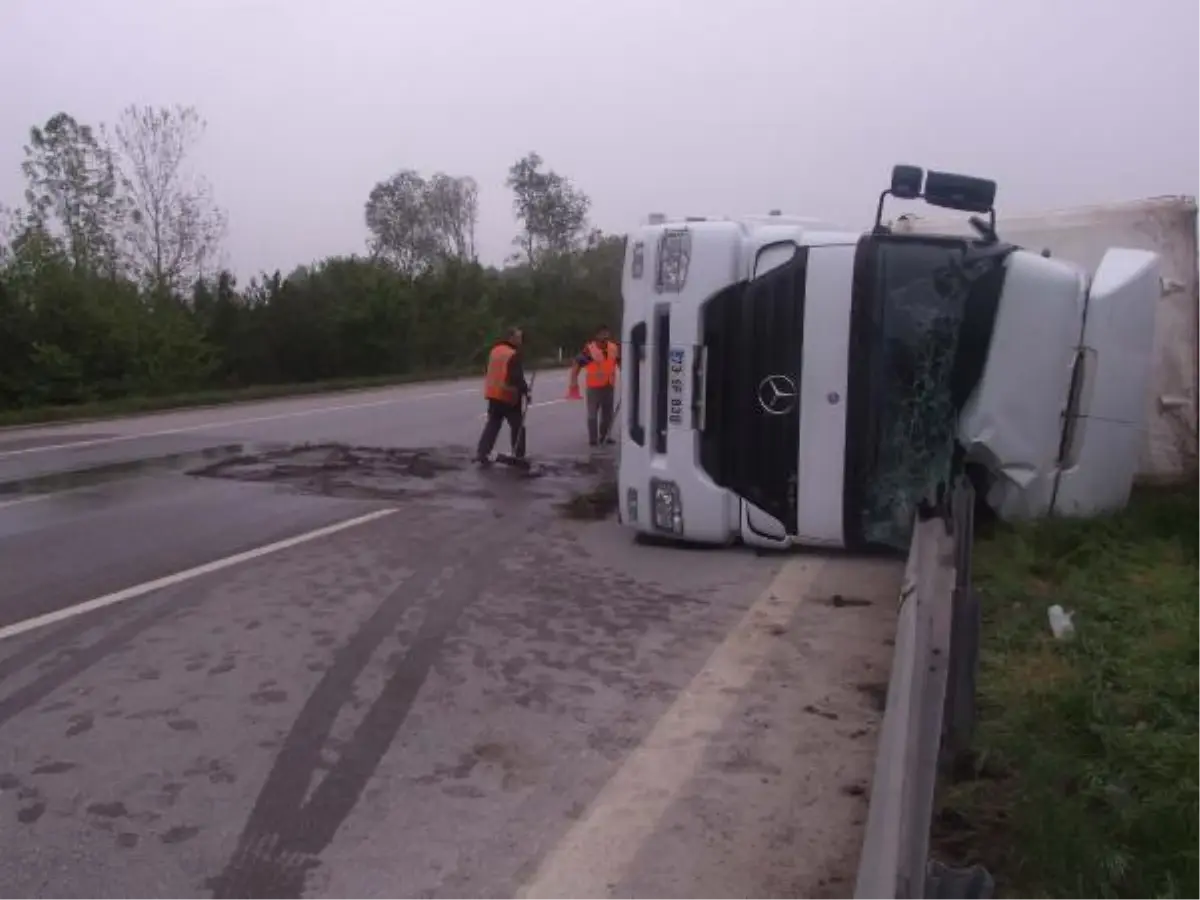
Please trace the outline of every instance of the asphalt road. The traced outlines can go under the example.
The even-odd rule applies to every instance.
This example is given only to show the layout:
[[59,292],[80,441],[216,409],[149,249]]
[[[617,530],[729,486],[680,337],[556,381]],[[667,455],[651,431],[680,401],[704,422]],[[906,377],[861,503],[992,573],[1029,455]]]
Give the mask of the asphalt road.
[[[895,564],[802,556],[785,561],[739,551],[695,552],[636,546],[615,522],[571,520],[558,505],[603,477],[584,446],[581,404],[563,403],[564,375],[541,377],[529,423],[530,453],[546,464],[532,480],[500,467],[483,473],[464,463],[482,424],[478,383],[450,382],[0,433],[0,893],[4,896],[840,896],[852,889],[898,573]],[[352,456],[298,446],[334,443],[391,449]]]

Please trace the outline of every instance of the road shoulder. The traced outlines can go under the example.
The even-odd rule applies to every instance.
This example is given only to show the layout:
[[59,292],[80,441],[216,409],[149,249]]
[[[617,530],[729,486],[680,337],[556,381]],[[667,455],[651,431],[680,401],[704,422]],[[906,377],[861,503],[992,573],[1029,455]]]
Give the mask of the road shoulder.
[[895,561],[806,556],[788,562],[569,831],[546,856],[521,891],[521,896],[842,896],[851,888],[861,839],[891,651],[890,642],[902,566]]

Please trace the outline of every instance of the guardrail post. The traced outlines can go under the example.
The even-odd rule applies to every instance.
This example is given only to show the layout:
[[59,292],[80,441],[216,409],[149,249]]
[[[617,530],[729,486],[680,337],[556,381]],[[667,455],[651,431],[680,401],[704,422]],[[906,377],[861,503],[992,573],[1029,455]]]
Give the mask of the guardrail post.
[[954,524],[954,553],[955,579],[953,593],[949,661],[949,673],[943,722],[941,766],[945,772],[957,769],[969,751],[974,730],[976,711],[976,687],[981,630],[981,604],[972,587],[971,554],[974,536],[975,495],[969,481],[963,477],[955,489],[952,500],[952,513]]

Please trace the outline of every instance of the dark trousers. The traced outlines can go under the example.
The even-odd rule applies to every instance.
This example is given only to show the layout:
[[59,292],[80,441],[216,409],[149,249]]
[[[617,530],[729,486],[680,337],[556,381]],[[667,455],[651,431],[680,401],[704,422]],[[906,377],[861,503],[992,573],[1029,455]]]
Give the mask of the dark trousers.
[[495,445],[502,427],[506,421],[509,425],[512,450],[512,455],[517,458],[525,458],[525,436],[522,424],[522,410],[520,404],[510,404],[489,398],[488,402],[487,417],[477,448],[477,458],[482,459],[490,455]]
[[613,384],[597,388],[589,387],[586,392],[587,424],[589,442],[592,446],[598,444],[600,439],[610,440],[613,422],[614,402],[615,390]]

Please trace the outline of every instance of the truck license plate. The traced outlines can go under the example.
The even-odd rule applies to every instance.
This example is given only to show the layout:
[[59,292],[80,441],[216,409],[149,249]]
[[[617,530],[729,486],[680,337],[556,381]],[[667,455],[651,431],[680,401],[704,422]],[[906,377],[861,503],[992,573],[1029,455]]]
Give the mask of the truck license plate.
[[685,365],[684,367],[685,351],[683,347],[671,347],[669,358],[668,383],[668,422],[671,427],[684,427]]

